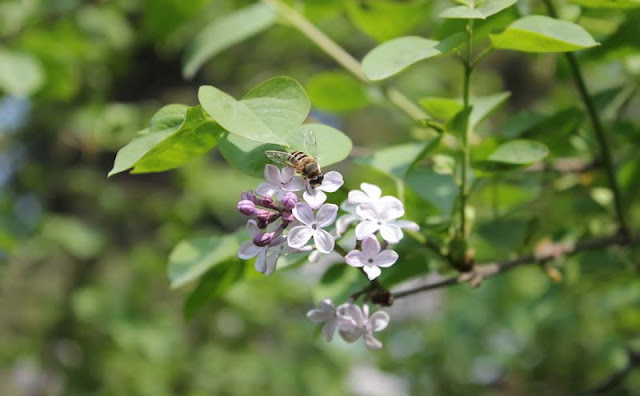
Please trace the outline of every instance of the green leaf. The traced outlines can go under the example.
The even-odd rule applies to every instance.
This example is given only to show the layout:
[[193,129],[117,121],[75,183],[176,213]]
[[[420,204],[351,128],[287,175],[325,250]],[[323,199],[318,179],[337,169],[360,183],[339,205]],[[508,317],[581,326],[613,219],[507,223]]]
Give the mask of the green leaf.
[[428,12],[432,2],[423,0],[407,1],[400,2],[387,0],[347,0],[346,5],[347,15],[359,29],[380,42],[401,36],[411,31],[419,25],[429,14]]
[[517,2],[517,0],[470,0],[463,5],[450,8],[443,11],[439,16],[440,18],[457,19],[484,19],[501,11],[511,6]]
[[201,277],[197,286],[189,295],[186,300],[183,309],[184,317],[188,320],[192,318],[195,314],[207,304],[221,296],[242,278],[245,267],[244,263],[240,260],[236,258],[232,258],[210,269]]
[[177,131],[184,120],[188,106],[179,104],[171,104],[163,107],[153,116],[150,122],[149,128],[143,130],[138,133],[129,144],[119,150],[116,156],[112,170],[108,173],[108,177],[131,168],[142,158],[157,145]]
[[344,72],[326,72],[314,75],[306,84],[306,90],[314,106],[322,110],[338,112],[347,112],[355,110],[368,105],[368,97],[363,83],[351,75]]
[[455,116],[464,107],[460,100],[440,97],[426,97],[419,100],[419,104],[424,108],[431,117],[442,120],[448,120]]
[[231,166],[244,173],[259,178],[263,178],[265,164],[272,163],[263,152],[269,150],[290,151],[295,150],[306,151],[304,144],[304,136],[307,129],[312,129],[316,136],[318,148],[318,161],[325,172],[326,167],[343,160],[348,156],[352,148],[351,140],[342,132],[334,128],[321,124],[304,124],[296,129],[295,133],[290,136],[291,144],[286,146],[253,141],[233,134],[224,134],[220,139],[219,144],[220,152]]
[[139,173],[158,172],[176,168],[198,156],[210,151],[217,145],[219,136],[225,131],[204,112],[199,105],[188,109],[183,123],[177,131],[157,144],[136,163],[131,173]]
[[469,118],[469,121],[473,127],[478,125],[483,121],[505,102],[511,96],[510,92],[504,92],[493,95],[473,98],[470,101],[473,108]]
[[278,19],[275,10],[271,7],[262,3],[257,3],[218,18],[204,28],[194,39],[186,50],[183,68],[183,75],[187,78],[192,78],[202,65],[218,53],[270,27]]
[[253,89],[240,101],[212,86],[201,86],[197,97],[205,111],[211,115],[225,130],[245,138],[259,142],[287,145],[290,132],[298,127],[306,117],[310,108],[309,100],[300,84],[288,77],[276,77],[261,84]]
[[422,198],[431,203],[440,211],[443,216],[449,216],[453,207],[455,204],[459,189],[453,176],[449,174],[443,174],[437,173],[430,169],[414,169],[407,173],[405,180],[406,184]]
[[25,53],[13,52],[6,50],[0,49],[0,90],[10,95],[20,97],[26,97],[37,91],[42,85],[44,81],[44,73],[41,65],[37,58]]
[[468,107],[461,110],[450,120],[445,124],[446,131],[460,138],[462,138],[466,134],[469,127],[470,117],[474,107]]
[[165,106],[158,111],[151,120],[149,128],[141,132],[128,144],[118,151],[113,168],[107,175],[111,176],[129,169],[133,167],[132,173],[160,172],[178,167],[199,155],[206,153],[217,145],[217,139],[225,131],[217,124],[198,106],[189,108],[183,105],[174,104]]
[[498,34],[491,34],[490,38],[494,47],[502,49],[510,49],[519,51],[540,53],[551,52],[566,52],[593,47],[599,45],[586,30],[580,26],[570,22],[539,15],[533,15],[524,17],[515,21],[502,32]]
[[478,234],[494,246],[509,253],[516,251],[521,248],[527,236],[527,232],[532,220],[528,219],[498,219],[487,223],[481,224],[478,228]]
[[368,78],[375,81],[388,78],[402,71],[417,62],[446,53],[453,50],[464,41],[464,33],[457,33],[442,41],[429,40],[421,37],[413,36],[402,37],[383,43],[369,52],[364,58],[362,62],[363,71]]
[[417,143],[408,143],[377,150],[371,156],[359,158],[354,162],[374,168],[386,174],[400,179],[404,178],[405,174],[415,159],[423,150],[427,143],[423,142]]
[[571,0],[571,2],[578,4],[584,7],[590,8],[609,9],[623,9],[640,8],[640,0]]
[[[474,127],[478,125],[507,100],[510,95],[509,91],[497,94],[488,96],[471,98],[470,102],[473,108],[469,116],[469,121]],[[447,98],[435,97],[426,97],[419,101],[420,105],[433,117],[443,120],[450,120],[463,109],[463,105],[460,100]]]
[[474,168],[486,171],[509,171],[521,168],[530,165],[543,159],[548,155],[548,148],[544,145],[535,141],[525,140],[513,140],[501,145],[484,160],[478,161],[474,163]]
[[236,257],[242,239],[246,239],[244,235],[244,230],[240,230],[234,234],[219,236],[203,237],[182,241],[174,248],[169,257],[168,275],[173,289],[184,285],[196,279],[206,272],[217,265],[230,259]]

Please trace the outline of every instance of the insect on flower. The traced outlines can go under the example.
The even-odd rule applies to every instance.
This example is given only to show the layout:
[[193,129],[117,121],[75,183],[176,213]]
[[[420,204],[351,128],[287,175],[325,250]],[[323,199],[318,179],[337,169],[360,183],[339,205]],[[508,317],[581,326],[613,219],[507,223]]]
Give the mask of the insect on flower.
[[322,184],[324,177],[317,159],[317,142],[315,134],[312,129],[307,129],[304,138],[304,142],[306,153],[301,151],[286,152],[270,150],[264,152],[266,156],[275,163],[292,167],[308,181],[310,187],[314,188]]

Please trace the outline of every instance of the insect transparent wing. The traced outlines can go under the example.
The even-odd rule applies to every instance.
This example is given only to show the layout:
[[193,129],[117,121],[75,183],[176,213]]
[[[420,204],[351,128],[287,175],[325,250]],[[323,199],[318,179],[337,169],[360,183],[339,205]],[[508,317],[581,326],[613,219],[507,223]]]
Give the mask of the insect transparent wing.
[[315,159],[317,159],[317,141],[315,133],[311,128],[310,128],[306,130],[304,138],[305,147],[306,153]]
[[265,155],[273,162],[278,164],[290,166],[292,165],[292,155],[289,153],[281,151],[267,150],[269,151],[265,151]]

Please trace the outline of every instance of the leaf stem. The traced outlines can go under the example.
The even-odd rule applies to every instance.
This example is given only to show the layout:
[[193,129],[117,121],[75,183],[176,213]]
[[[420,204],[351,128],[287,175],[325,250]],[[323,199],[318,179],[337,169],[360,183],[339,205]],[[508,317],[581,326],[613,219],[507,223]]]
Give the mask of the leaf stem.
[[[470,149],[469,144],[472,132],[472,126],[467,122],[466,132],[463,135],[462,150],[463,148],[463,160],[461,176],[461,194],[460,217],[460,234],[463,239],[466,239],[466,209],[468,194],[467,179],[467,175],[470,164]],[[470,79],[474,65],[471,59],[472,55],[472,40],[473,20],[468,20],[466,28],[467,40],[467,51],[464,61],[463,99],[463,104],[465,109],[469,107],[470,97]]]
[[[600,149],[600,154],[607,176],[609,186],[613,193],[615,210],[620,228],[624,234],[629,235],[630,230],[625,216],[621,190],[617,182],[610,146],[603,126],[592,98],[589,93],[584,80],[580,67],[574,54],[568,51],[565,55],[569,64],[574,81],[582,99],[587,109]],[[557,19],[557,13],[554,6],[550,0],[543,0],[550,16]]]
[[[363,82],[369,85],[373,83],[366,76],[363,71],[360,62],[293,8],[286,4],[280,0],[261,0],[266,4],[274,8],[282,18],[312,41],[326,53],[348,71]],[[387,87],[385,94],[388,100],[405,113],[411,118],[416,121],[422,121],[431,119],[425,112],[402,93],[394,88]]]

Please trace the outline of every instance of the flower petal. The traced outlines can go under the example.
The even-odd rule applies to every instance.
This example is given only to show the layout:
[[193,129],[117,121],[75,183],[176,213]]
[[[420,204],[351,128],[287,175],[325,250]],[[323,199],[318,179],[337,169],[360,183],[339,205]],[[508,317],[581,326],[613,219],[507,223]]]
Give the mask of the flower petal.
[[330,312],[334,313],[336,309],[331,299],[323,299],[319,304],[319,308],[328,312]]
[[381,248],[380,244],[375,236],[371,235],[363,240],[361,245],[363,253],[369,258],[375,258],[379,253]]
[[270,183],[275,185],[279,185],[281,182],[281,175],[280,170],[276,166],[271,164],[267,164],[264,171],[265,179]]
[[377,278],[381,273],[381,272],[380,268],[374,265],[368,264],[370,265],[365,265],[363,268],[364,272],[366,273],[369,280],[371,281]]
[[310,227],[306,226],[297,226],[292,228],[287,236],[287,241],[288,245],[292,248],[299,248],[303,246],[310,240],[313,235],[313,231]]
[[297,176],[293,176],[288,182],[282,184],[281,187],[284,191],[299,191],[304,189],[304,181],[301,177]]
[[356,250],[351,250],[345,257],[345,262],[349,265],[353,266],[354,267],[362,267],[368,264],[368,257],[360,251]]
[[264,274],[266,275],[270,275],[275,271],[277,266],[277,262],[280,256],[280,253],[274,249],[273,248],[266,256],[266,266]]
[[376,185],[368,183],[361,183],[360,187],[367,195],[370,201],[379,199],[381,196],[381,189]]
[[261,273],[265,273],[267,269],[266,260],[266,254],[267,250],[266,248],[262,248],[259,253],[257,257],[254,265],[256,270],[257,271]]
[[401,240],[403,236],[403,232],[397,225],[391,224],[384,224],[380,226],[380,234],[384,240],[388,242],[393,244],[397,243]]
[[316,187],[326,192],[334,192],[338,190],[344,183],[343,176],[339,172],[333,171],[324,174],[323,180],[320,186]]
[[412,231],[419,231],[420,228],[418,224],[412,221],[406,220],[396,220],[396,221],[392,223],[403,229],[406,229]]
[[337,312],[339,316],[347,317],[353,319],[357,326],[365,326],[366,319],[360,307],[354,304],[346,303],[341,305],[337,308]]
[[383,345],[382,342],[375,338],[372,334],[368,333],[364,334],[364,340],[365,344],[369,349],[376,350],[381,349]]
[[295,169],[291,167],[287,166],[282,168],[280,174],[280,182],[282,183],[286,183],[292,179],[295,173]]
[[263,248],[258,246],[254,245],[252,241],[247,241],[242,243],[239,249],[238,253],[238,257],[244,260],[250,259],[258,255]]
[[365,193],[359,190],[353,190],[348,193],[348,202],[355,205],[371,201],[370,197]]
[[336,320],[328,320],[325,324],[322,329],[323,334],[325,337],[326,341],[331,341],[333,338],[336,328],[336,324],[337,326]]
[[336,231],[338,235],[339,236],[343,234],[348,228],[350,224],[360,219],[359,218],[358,216],[353,214],[348,214],[339,217],[336,222]]
[[313,236],[315,245],[318,251],[322,253],[329,253],[333,250],[335,245],[335,241],[333,237],[326,231],[322,229],[318,228]]
[[354,330],[357,326],[355,320],[350,317],[339,315],[337,318],[337,325],[339,329],[345,331],[349,332]]
[[400,200],[395,197],[391,196],[385,196],[376,201],[376,208],[382,220],[387,221],[393,220],[401,217],[405,214],[404,206]]
[[369,203],[362,203],[356,207],[356,214],[365,219],[368,220],[378,221],[379,217],[376,206],[372,203],[368,202]]
[[321,309],[313,309],[307,312],[307,316],[312,322],[316,323],[320,323],[324,322],[333,318],[332,314]]
[[356,341],[362,336],[363,332],[360,328],[355,328],[349,331],[340,330],[339,333],[342,339],[348,343],[352,343]]
[[368,236],[373,235],[380,227],[376,221],[366,220],[361,222],[357,225],[355,231],[357,240],[362,240]]
[[386,328],[390,320],[389,316],[386,312],[382,311],[377,311],[370,317],[367,326],[367,328],[374,332],[382,331]]
[[385,268],[393,265],[397,261],[399,257],[398,253],[392,250],[384,250],[377,255],[374,259],[373,264],[377,266]]
[[326,201],[327,197],[325,193],[319,189],[315,189],[307,189],[303,194],[303,199],[314,209],[319,207]]
[[315,217],[312,208],[308,204],[303,202],[298,202],[292,211],[295,218],[301,222],[306,225],[311,225],[315,222]]
[[325,228],[331,225],[335,220],[337,216],[338,206],[334,204],[323,204],[319,209],[316,214],[316,222],[317,226],[321,228]]
[[249,219],[246,225],[246,230],[250,237],[254,237],[257,233],[261,232],[257,225],[257,221],[254,219]]

